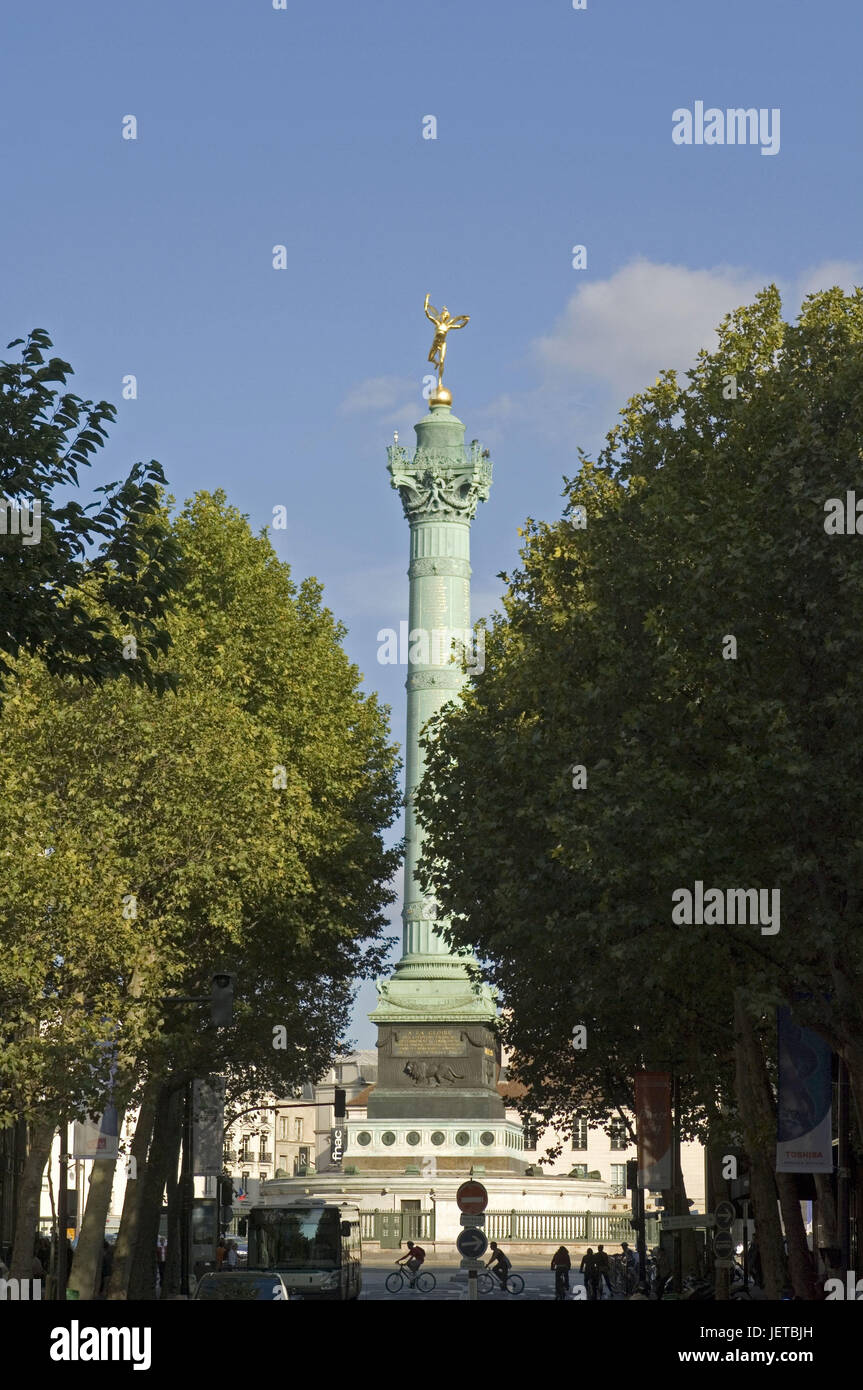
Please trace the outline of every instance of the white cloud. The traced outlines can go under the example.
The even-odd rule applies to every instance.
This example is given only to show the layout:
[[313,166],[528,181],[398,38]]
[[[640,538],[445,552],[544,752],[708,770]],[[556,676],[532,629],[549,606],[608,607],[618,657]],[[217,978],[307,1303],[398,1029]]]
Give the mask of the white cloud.
[[847,293],[863,283],[863,263],[839,260],[829,260],[803,273],[798,280],[797,287],[798,296],[801,301],[808,294],[837,285]]
[[574,374],[601,382],[623,398],[653,383],[662,368],[684,370],[692,365],[698,349],[715,347],[715,328],[726,313],[750,301],[766,282],[764,278],[731,266],[698,271],[681,266],[655,264],[640,257],[603,281],[584,283],[571,297],[562,316],[550,334],[535,341],[531,350],[548,386]]

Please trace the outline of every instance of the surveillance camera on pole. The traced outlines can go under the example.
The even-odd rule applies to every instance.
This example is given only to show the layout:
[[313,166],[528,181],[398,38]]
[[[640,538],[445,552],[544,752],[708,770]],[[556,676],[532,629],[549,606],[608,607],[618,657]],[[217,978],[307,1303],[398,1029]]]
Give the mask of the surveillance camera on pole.
[[214,1027],[229,1027],[232,1023],[234,988],[234,975],[226,973],[219,973],[212,976],[211,993],[211,1021]]

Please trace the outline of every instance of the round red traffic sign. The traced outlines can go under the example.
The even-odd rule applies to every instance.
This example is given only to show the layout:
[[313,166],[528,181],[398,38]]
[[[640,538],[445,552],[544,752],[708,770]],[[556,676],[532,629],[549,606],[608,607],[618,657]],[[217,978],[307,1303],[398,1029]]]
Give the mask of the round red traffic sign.
[[467,1214],[477,1215],[485,1211],[488,1204],[488,1194],[486,1188],[480,1182],[471,1180],[461,1184],[456,1193],[456,1202],[460,1211]]

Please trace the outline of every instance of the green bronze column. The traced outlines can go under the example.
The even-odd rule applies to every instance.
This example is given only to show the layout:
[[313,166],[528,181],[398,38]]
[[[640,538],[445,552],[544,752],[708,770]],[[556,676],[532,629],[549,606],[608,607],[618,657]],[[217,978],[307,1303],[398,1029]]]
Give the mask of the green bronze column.
[[416,875],[422,852],[422,832],[414,814],[413,793],[423,775],[424,761],[419,742],[423,727],[444,704],[456,698],[466,678],[459,657],[459,644],[467,646],[467,661],[475,663],[470,613],[470,526],[479,501],[488,498],[492,467],[475,442],[468,457],[463,440],[465,427],[446,403],[432,403],[427,417],[416,426],[417,448],[413,460],[397,445],[388,449],[392,485],[399,490],[410,531],[407,717],[405,754],[406,844],[404,877],[403,956],[397,970],[399,979],[466,979],[464,964],[451,955],[437,928],[435,903],[423,897]]
[[476,441],[465,450],[464,425],[452,412],[450,393],[440,383],[446,332],[468,321],[429,311],[437,331],[430,358],[438,364],[438,389],[431,394],[428,414],[415,426],[417,443],[413,457],[396,443],[388,449],[388,468],[410,528],[410,599],[407,637],[406,826],[402,956],[389,980],[378,983],[378,1003],[370,1018],[379,1026],[380,1080],[369,1098],[368,1119],[401,1116],[503,1118],[503,1105],[496,1089],[498,1062],[495,1038],[489,1027],[497,1012],[490,988],[473,989],[467,967],[475,958],[453,955],[443,938],[435,903],[423,896],[417,878],[424,838],[415,818],[413,794],[424,773],[419,738],[429,719],[446,703],[457,698],[466,678],[463,666],[465,648],[468,664],[482,665],[482,649],[474,646],[470,614],[470,527],[479,503],[489,497],[492,465]]

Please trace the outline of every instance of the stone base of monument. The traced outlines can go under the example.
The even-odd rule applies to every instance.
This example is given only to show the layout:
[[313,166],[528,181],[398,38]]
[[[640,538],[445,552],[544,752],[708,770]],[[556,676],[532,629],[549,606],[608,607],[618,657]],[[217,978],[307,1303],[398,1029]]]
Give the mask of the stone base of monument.
[[602,1242],[610,1249],[633,1237],[627,1213],[609,1212],[613,1192],[609,1183],[578,1178],[494,1173],[466,1157],[459,1171],[407,1172],[397,1169],[395,1160],[390,1170],[322,1173],[280,1181],[280,1188],[297,1196],[318,1197],[359,1205],[362,1215],[364,1257],[372,1264],[386,1264],[411,1239],[421,1244],[437,1262],[459,1264],[455,1243],[462,1228],[456,1197],[457,1188],[473,1173],[487,1188],[489,1199],[484,1229],[490,1240],[496,1240],[516,1262],[520,1255],[539,1260],[562,1244],[573,1250]]

